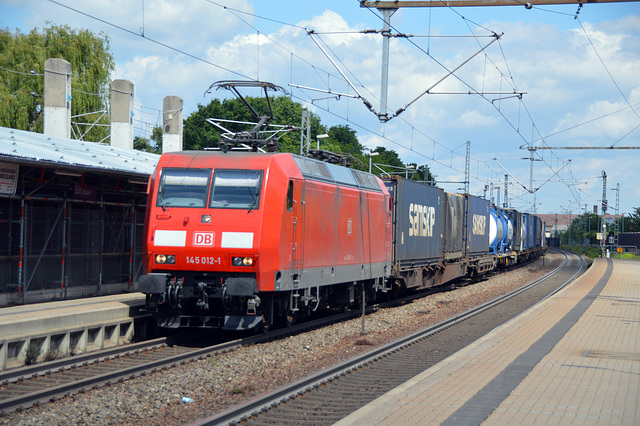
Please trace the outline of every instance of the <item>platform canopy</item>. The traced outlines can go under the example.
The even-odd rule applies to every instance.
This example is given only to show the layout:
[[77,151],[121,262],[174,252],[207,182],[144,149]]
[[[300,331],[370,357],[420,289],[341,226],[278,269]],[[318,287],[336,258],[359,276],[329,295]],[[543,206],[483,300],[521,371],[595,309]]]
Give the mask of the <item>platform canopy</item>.
[[32,132],[0,127],[0,162],[4,162],[36,165],[46,167],[70,169],[82,172],[95,172],[134,176],[147,177],[152,173],[160,157],[159,155],[141,151],[118,148],[106,144],[54,137]]

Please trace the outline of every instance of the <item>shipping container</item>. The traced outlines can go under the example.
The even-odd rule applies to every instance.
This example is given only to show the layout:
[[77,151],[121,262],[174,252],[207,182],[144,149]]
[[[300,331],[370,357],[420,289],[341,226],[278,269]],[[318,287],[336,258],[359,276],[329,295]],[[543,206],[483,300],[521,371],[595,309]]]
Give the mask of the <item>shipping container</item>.
[[520,246],[517,251],[524,251],[526,250],[527,242],[527,214],[525,213],[519,213],[520,217],[520,237],[521,241],[520,242]]
[[508,209],[510,210],[505,210],[511,221],[513,225],[513,237],[512,250],[518,251],[522,251],[524,247],[523,241],[526,237],[526,227],[523,226],[522,219],[523,214],[513,209]]
[[535,248],[537,248],[542,247],[543,231],[543,223],[541,218],[537,216],[535,216],[535,228],[536,232],[535,239]]
[[445,213],[444,236],[444,246],[445,260],[454,261],[463,257],[464,253],[464,225],[465,197],[460,194],[445,193],[445,204],[444,209]]
[[470,195],[466,195],[467,233],[467,244],[469,256],[471,257],[489,252],[489,218],[490,204],[489,200]]
[[535,230],[536,232],[535,223],[535,216],[532,214],[527,213],[527,228],[526,249],[531,249],[535,247]]
[[422,184],[395,176],[383,180],[393,200],[393,213],[392,217],[393,229],[393,258],[394,266],[400,270],[432,265],[440,261],[443,251],[444,211],[444,191],[439,188]]

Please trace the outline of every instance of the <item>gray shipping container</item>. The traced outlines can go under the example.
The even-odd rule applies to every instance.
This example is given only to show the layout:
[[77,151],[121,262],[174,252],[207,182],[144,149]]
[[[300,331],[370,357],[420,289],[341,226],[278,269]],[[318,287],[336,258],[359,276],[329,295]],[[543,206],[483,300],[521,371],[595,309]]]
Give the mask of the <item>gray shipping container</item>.
[[543,223],[540,217],[536,216],[535,217],[535,221],[536,225],[535,246],[537,248],[542,247],[542,237]]
[[440,260],[443,251],[444,205],[444,193],[442,189],[407,180],[396,176],[383,179],[393,200],[393,243],[394,263],[397,268],[402,269],[424,266],[436,263]]
[[444,236],[444,251],[446,260],[457,260],[464,256],[464,227],[465,197],[460,194],[445,193],[444,199],[445,203],[444,209],[445,213]]
[[513,223],[513,240],[512,249],[516,251],[520,251],[524,247],[523,240],[523,236],[526,235],[526,228],[523,233],[522,220],[522,213],[512,209],[505,210]]
[[489,220],[490,204],[489,200],[470,195],[467,195],[467,244],[470,257],[489,252]]

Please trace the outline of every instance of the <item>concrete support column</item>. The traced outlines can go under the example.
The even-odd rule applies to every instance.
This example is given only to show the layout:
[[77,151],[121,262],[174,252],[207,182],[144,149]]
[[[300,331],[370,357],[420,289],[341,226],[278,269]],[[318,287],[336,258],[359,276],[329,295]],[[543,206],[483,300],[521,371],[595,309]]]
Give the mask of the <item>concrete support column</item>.
[[133,111],[134,85],[129,80],[112,80],[111,93],[111,146],[132,150],[133,148]]
[[180,97],[174,96],[166,96],[163,101],[163,129],[162,152],[174,152],[183,150],[183,101]]
[[44,135],[69,139],[71,136],[71,64],[66,60],[59,58],[51,58],[46,60],[44,70]]

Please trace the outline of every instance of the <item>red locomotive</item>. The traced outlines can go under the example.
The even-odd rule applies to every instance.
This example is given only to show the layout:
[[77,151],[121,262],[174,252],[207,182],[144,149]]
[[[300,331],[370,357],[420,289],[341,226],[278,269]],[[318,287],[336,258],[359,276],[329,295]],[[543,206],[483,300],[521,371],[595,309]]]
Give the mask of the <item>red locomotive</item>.
[[[392,289],[408,291],[437,286],[462,276],[474,276],[534,258],[545,252],[544,224],[533,215],[491,208],[489,201],[469,194],[448,194],[441,189],[394,177],[382,181],[375,175],[289,153],[273,153],[278,145],[274,134],[265,131],[273,116],[266,91],[283,89],[270,83],[228,81],[214,83],[211,87],[231,89],[245,104],[258,120],[251,131],[234,133],[225,128],[222,120],[206,120],[223,131],[218,151],[164,153],[149,181],[144,241],[145,273],[139,280],[139,290],[147,295],[147,307],[162,327],[208,327],[234,330],[261,327],[265,330],[278,321],[289,325],[297,315],[306,315],[322,307],[349,307]],[[261,117],[237,89],[256,86],[264,91],[270,113]],[[320,150],[311,153],[334,162],[345,158]],[[272,153],[229,151],[234,145],[255,151],[266,149]],[[499,226],[514,231],[511,235],[489,231]]]
[[147,294],[147,306],[162,327],[208,327],[228,329],[247,329],[259,326],[267,328],[280,320],[285,323],[291,322],[296,315],[313,311],[322,306],[347,306],[358,302],[357,286],[366,285],[368,289],[382,288],[390,274],[392,257],[391,198],[383,182],[374,175],[290,154],[197,151],[163,154],[149,183],[146,224],[144,237],[145,273],[139,280],[139,290]]

